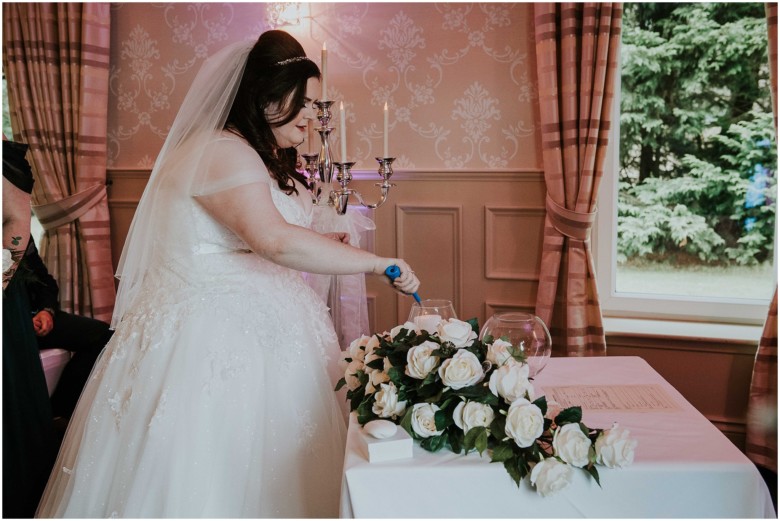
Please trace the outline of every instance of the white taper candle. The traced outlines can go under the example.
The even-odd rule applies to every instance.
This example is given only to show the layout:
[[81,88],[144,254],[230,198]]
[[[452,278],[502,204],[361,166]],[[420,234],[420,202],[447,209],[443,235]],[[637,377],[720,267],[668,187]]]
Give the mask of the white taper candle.
[[326,44],[324,41],[321,53],[321,73],[322,77],[321,86],[321,100],[327,100],[327,53]]
[[340,110],[340,130],[341,152],[341,162],[344,163],[347,161],[346,144],[346,118],[344,106],[343,101],[341,101],[339,106]]
[[384,105],[383,120],[383,158],[389,158],[388,134],[389,118],[387,101]]

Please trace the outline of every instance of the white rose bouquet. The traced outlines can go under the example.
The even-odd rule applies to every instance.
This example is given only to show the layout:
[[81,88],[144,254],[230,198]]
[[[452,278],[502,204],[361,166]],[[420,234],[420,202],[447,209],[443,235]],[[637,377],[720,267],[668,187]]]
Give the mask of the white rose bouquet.
[[409,322],[395,327],[391,331],[355,340],[343,354],[342,365],[345,372],[336,389],[347,387],[347,398],[361,425],[378,418],[387,419],[399,424],[427,450],[434,452],[446,447],[456,453],[489,452],[492,462],[501,462],[517,486],[527,475],[540,496],[552,495],[569,485],[574,468],[584,469],[599,483],[597,464],[617,469],[632,462],[636,443],[626,430],[616,425],[611,429],[591,429],[582,423],[581,407],[549,408],[545,396],[536,398],[522,351],[514,348],[506,339],[478,338],[476,321],[449,320],[421,327]]

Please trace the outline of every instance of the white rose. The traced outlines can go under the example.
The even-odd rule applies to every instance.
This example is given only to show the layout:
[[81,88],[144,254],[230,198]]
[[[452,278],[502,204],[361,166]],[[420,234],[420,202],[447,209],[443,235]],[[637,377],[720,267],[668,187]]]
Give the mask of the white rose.
[[395,339],[400,333],[402,329],[406,329],[410,331],[414,331],[416,334],[420,334],[420,328],[416,326],[416,323],[406,321],[404,324],[396,326],[390,330],[389,335],[391,339]]
[[532,485],[536,486],[538,493],[543,496],[551,495],[567,487],[571,481],[572,473],[572,467],[559,461],[555,458],[546,458],[534,466],[531,472],[530,479]]
[[432,352],[436,350],[440,347],[437,343],[430,341],[426,341],[421,344],[410,349],[407,354],[407,365],[405,371],[407,375],[420,380],[424,379],[436,368],[439,363],[440,358],[437,356],[432,356]]
[[374,350],[379,347],[380,343],[380,339],[376,335],[372,335],[368,340],[365,345],[364,350],[366,356],[373,354]]
[[612,428],[604,431],[595,442],[596,462],[610,468],[620,468],[629,465],[633,463],[636,447],[639,441],[629,438],[629,431],[619,427],[617,423],[614,423]]
[[3,273],[7,272],[13,263],[11,252],[9,249],[3,249],[2,267]]
[[342,351],[339,358],[338,363],[339,367],[342,371],[346,370],[350,362],[345,359],[350,358],[352,358],[351,357],[348,351]]
[[488,345],[488,349],[486,359],[494,365],[500,367],[506,364],[508,365],[519,362],[511,354],[512,344],[501,339],[496,339],[492,344]]
[[534,389],[528,378],[529,374],[529,369],[527,364],[518,364],[505,364],[491,374],[489,382],[489,389],[495,396],[499,396],[505,399],[510,404],[520,398],[534,399]]
[[439,323],[437,328],[438,336],[444,341],[452,342],[458,348],[469,347],[478,336],[473,330],[471,324],[453,318]]
[[360,382],[357,376],[356,377],[356,372],[360,370],[364,370],[364,366],[362,362],[358,360],[354,360],[349,363],[345,371],[345,377],[347,388],[350,390],[354,390],[360,387]]
[[365,347],[370,339],[373,338],[366,335],[362,335],[361,337],[352,341],[346,351],[353,360],[359,360],[363,361],[365,357]]
[[512,403],[507,413],[505,429],[506,434],[515,440],[517,445],[522,448],[530,447],[543,432],[544,428],[544,419],[538,406],[533,404],[524,398],[521,398]]
[[438,372],[445,386],[455,389],[460,389],[477,383],[484,377],[484,373],[481,364],[476,356],[471,352],[464,350],[460,350],[451,358],[444,361]]
[[465,401],[458,404],[453,413],[453,418],[456,425],[463,430],[464,434],[468,432],[471,428],[478,427],[489,427],[494,419],[494,411],[489,405],[477,402]]
[[375,354],[373,350],[366,355],[364,363],[367,364],[375,360],[382,359],[383,361],[383,369],[375,369],[366,365],[364,369],[368,376],[368,382],[366,386],[366,392],[370,394],[374,393],[380,384],[390,381],[388,374],[388,371],[391,366],[388,358],[383,358]]
[[416,434],[423,438],[441,435],[444,430],[436,430],[435,419],[434,420],[435,412],[439,410],[438,406],[428,403],[418,403],[413,406],[411,421],[412,428]]
[[553,446],[556,456],[560,457],[563,461],[575,467],[582,468],[588,464],[592,444],[590,440],[580,427],[579,423],[571,423],[558,428],[555,432],[553,439]]
[[391,381],[386,372],[376,369],[365,367],[364,369],[368,376],[368,381],[366,387],[366,393],[373,394],[381,384]]
[[399,401],[397,389],[394,384],[391,382],[380,384],[381,388],[376,394],[372,410],[377,415],[382,418],[395,418],[404,413],[406,406],[406,401]]

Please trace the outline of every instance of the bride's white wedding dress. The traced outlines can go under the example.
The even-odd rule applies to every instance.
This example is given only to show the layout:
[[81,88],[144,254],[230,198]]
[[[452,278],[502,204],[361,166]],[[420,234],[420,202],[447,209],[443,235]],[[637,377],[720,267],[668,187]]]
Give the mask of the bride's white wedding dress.
[[[336,366],[339,349],[326,306],[304,281],[299,272],[272,263],[251,252],[237,236],[211,218],[192,197],[174,195],[167,202],[174,213],[191,217],[192,253],[153,267],[144,280],[137,300],[127,312],[94,370],[73,417],[37,515],[41,517],[337,517],[346,423],[333,390],[333,377],[328,368]],[[271,181],[272,201],[288,223],[309,227],[311,216],[297,198],[286,195]]]

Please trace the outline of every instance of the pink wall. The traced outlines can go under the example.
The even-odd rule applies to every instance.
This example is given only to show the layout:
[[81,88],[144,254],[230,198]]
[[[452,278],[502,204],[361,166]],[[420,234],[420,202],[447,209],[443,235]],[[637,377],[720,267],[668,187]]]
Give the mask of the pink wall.
[[[394,166],[404,170],[451,170],[538,169],[541,163],[536,134],[538,127],[530,4],[492,3],[437,4],[429,3],[301,3],[299,25],[282,27],[301,41],[309,56],[319,64],[322,44],[326,41],[329,52],[328,97],[346,104],[348,157],[357,161],[356,170],[373,170],[382,146],[382,106],[387,100],[390,107],[390,153],[398,158]],[[269,26],[269,3],[116,3],[112,7],[111,95],[109,103],[109,169],[150,169],[184,95],[203,60],[231,42],[254,39]],[[338,130],[331,143],[338,149]]]

